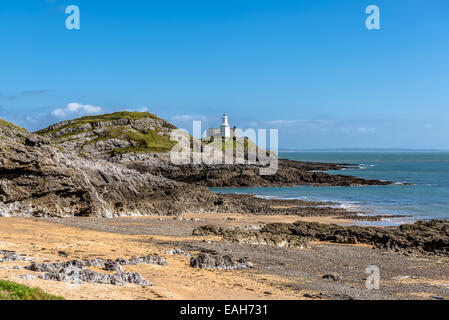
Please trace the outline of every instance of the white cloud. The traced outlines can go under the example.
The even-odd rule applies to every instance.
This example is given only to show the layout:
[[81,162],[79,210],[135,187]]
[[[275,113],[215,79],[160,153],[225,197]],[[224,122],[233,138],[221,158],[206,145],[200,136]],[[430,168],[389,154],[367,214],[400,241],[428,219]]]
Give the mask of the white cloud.
[[362,133],[372,133],[376,131],[376,129],[375,128],[371,128],[361,127],[356,130]]
[[68,104],[65,108],[58,108],[52,111],[52,115],[56,116],[57,117],[64,117],[71,114],[75,114],[79,115],[84,114],[94,114],[102,112],[102,108],[98,106],[89,105],[89,104],[84,105],[79,103],[73,102]]
[[340,132],[345,133],[351,133],[355,132],[362,133],[374,133],[376,132],[376,128],[368,127],[342,127],[341,129],[340,127]]
[[38,123],[39,121],[39,120],[29,115],[27,117],[26,115],[26,119],[25,117],[26,121],[27,121],[31,123]]

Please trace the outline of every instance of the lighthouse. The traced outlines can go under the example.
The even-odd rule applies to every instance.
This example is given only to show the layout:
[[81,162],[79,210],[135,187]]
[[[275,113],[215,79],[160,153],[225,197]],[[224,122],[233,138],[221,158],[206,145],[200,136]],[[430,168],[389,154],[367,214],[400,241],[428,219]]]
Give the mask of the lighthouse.
[[208,128],[207,131],[207,137],[218,137],[231,138],[238,137],[239,135],[239,129],[238,129],[234,126],[235,127],[231,128],[228,121],[228,117],[226,113],[225,112],[222,116],[222,123],[220,127],[216,128]]
[[228,138],[231,137],[230,127],[228,121],[228,117],[225,112],[222,117],[222,123],[220,127],[220,132],[222,137]]

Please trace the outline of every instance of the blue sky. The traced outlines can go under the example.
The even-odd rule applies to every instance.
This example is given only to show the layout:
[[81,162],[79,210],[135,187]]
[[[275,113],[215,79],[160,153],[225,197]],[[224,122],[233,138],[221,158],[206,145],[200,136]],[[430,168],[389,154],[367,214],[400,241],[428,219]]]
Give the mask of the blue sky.
[[[393,148],[449,148],[449,0],[346,1],[301,0],[289,1],[238,0],[178,1],[35,0],[31,1],[0,0],[0,117],[32,130],[37,130],[55,122],[91,113],[103,113],[124,110],[148,110],[190,131],[192,119],[203,120],[204,127],[219,125],[221,113],[227,111],[231,123],[243,128],[279,128],[280,148],[333,148],[348,147]],[[68,31],[65,26],[65,7],[73,4],[79,6],[81,14],[81,29]],[[365,26],[365,8],[372,3],[380,8],[380,30],[368,30]]]

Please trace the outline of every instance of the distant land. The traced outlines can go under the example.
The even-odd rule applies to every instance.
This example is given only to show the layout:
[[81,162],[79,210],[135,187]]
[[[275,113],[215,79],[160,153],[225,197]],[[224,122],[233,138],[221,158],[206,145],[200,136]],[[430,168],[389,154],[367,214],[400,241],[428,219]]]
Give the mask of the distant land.
[[443,149],[419,149],[397,148],[328,148],[318,149],[320,148],[314,149],[298,149],[286,148],[284,149],[280,148],[278,152],[449,152],[449,150]]

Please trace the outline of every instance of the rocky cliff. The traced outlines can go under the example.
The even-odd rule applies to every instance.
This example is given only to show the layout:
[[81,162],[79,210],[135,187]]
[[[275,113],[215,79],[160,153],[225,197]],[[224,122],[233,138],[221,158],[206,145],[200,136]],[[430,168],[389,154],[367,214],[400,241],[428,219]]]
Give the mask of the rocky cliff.
[[70,152],[62,152],[50,143],[50,139],[29,133],[25,130],[7,122],[0,121],[0,215],[67,216],[105,216],[139,214],[177,214],[190,210],[201,211],[214,210],[215,195],[204,188],[193,188],[186,184],[172,181],[163,177],[135,171],[122,165],[100,160],[92,160],[81,158]]

